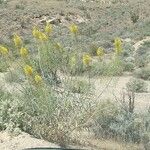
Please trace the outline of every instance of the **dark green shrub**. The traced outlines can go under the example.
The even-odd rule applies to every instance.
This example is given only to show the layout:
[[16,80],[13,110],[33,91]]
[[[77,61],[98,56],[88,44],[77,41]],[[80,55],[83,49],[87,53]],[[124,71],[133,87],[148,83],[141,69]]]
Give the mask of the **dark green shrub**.
[[135,70],[134,75],[135,77],[140,78],[146,80],[150,80],[150,67],[145,67],[143,68],[142,68]]
[[139,79],[132,78],[134,79],[130,79],[130,80],[126,85],[128,90],[134,92],[140,93],[141,92],[147,92],[147,85],[143,80]]
[[135,64],[131,62],[124,62],[124,71],[129,71],[130,72],[134,70],[135,66]]
[[22,115],[23,115],[22,113],[21,104],[20,106],[16,99],[13,98],[12,95],[6,92],[0,91],[0,130],[4,130],[6,129],[10,131],[17,132],[15,131],[19,132],[22,127],[22,118],[23,120]]
[[136,23],[139,19],[139,14],[134,12],[132,13],[131,14],[131,19],[133,23]]
[[149,116],[148,117],[149,113],[144,114],[140,115],[142,114],[131,113],[125,109],[125,106],[123,105],[118,106],[117,104],[109,101],[105,101],[107,102],[102,102],[99,107],[100,107],[99,111],[94,119],[94,123],[95,123],[92,127],[96,137],[99,138],[113,138],[120,139],[127,142],[132,142],[139,143],[143,140],[143,136],[145,132],[150,133],[150,126],[149,121],[150,117]]
[[87,80],[78,79],[80,80],[73,80],[67,84],[70,84],[68,86],[68,90],[74,93],[78,93],[82,94],[85,93],[89,93],[91,88],[91,86],[88,81],[89,80],[85,81]]
[[150,47],[149,49],[150,45],[150,42],[146,42],[136,51],[135,58],[135,62],[136,66],[140,67],[144,67],[145,66],[150,62],[150,58],[149,60],[150,56]]
[[8,68],[8,64],[4,63],[4,61],[1,57],[0,60],[1,58],[0,65],[0,72],[6,72]]

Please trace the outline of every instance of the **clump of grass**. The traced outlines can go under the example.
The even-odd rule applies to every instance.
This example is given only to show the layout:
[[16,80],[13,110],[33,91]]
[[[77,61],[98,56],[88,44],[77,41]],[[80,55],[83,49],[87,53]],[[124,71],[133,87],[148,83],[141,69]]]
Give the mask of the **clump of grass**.
[[90,85],[89,81],[81,79],[72,79],[74,80],[70,80],[72,81],[68,83],[69,85],[68,86],[68,90],[74,93],[81,93],[79,94],[88,93],[86,94],[90,93],[91,89],[91,83]]
[[[99,105],[99,111],[96,115],[95,119],[95,123],[92,127],[96,137],[99,138],[108,138],[106,139],[112,138],[121,140],[126,142],[130,142],[141,143],[146,135],[149,135],[149,129],[147,131],[147,127],[149,128],[150,126],[150,125],[147,121],[149,120],[149,117],[146,116],[149,115],[149,111],[144,114],[140,115],[133,112],[132,113],[127,110],[126,110],[125,106],[129,104],[125,103],[122,103],[122,105],[118,107],[114,102],[108,100],[103,102]],[[145,139],[145,146],[148,142],[147,143]]]
[[0,61],[0,72],[6,72],[9,66],[7,66],[9,65],[4,62],[2,61],[4,60]]
[[135,62],[136,66],[141,67],[145,67],[148,65],[150,58],[149,60],[150,55],[150,51],[149,46],[150,46],[150,42],[144,42],[144,44],[136,51],[135,58]]
[[134,76],[138,78],[140,78],[146,80],[150,80],[150,68],[148,67],[145,67],[138,69],[134,71]]
[[22,75],[21,74],[19,71],[14,70],[10,72],[8,72],[5,76],[5,81],[9,83],[19,83],[24,81],[25,79],[26,78]]
[[139,79],[136,79],[134,78],[130,80],[126,85],[128,89],[129,90],[133,92],[141,93],[142,92],[147,92],[147,85],[143,80]]

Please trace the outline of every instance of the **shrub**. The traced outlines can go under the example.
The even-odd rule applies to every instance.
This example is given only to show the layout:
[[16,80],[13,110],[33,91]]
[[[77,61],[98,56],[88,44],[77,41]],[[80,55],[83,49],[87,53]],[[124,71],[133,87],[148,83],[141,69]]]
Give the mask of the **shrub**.
[[[1,59],[0,64],[0,72],[6,72],[9,66],[7,66],[9,65],[5,63],[3,59]],[[0,58],[1,58],[1,57],[0,56]]]
[[136,52],[135,57],[135,62],[138,67],[143,67],[147,65],[149,63],[150,51],[149,47],[150,43],[149,42],[145,42]]
[[109,63],[106,65],[108,66],[104,74],[104,75],[113,76],[119,76],[123,74],[123,70],[124,70],[123,66],[123,62],[120,58],[116,58]]
[[139,93],[142,92],[146,92],[147,90],[147,85],[143,80],[139,79],[131,78],[133,79],[129,79],[131,80],[126,84],[128,90],[130,90],[130,91]]
[[53,90],[52,88],[48,87],[42,87],[34,88],[34,86],[31,92],[31,88],[26,88],[26,90],[23,97],[21,97],[22,101],[23,101],[24,107],[23,111],[25,115],[23,120],[24,122],[24,130],[39,137],[43,137],[48,140],[59,143],[61,145],[66,146],[64,145],[72,141],[71,132],[76,128],[87,120],[90,114],[90,110],[91,108],[90,106],[91,102],[85,97],[80,96],[66,90],[62,91],[58,89]]
[[25,77],[18,71],[14,70],[10,72],[8,72],[5,76],[5,81],[9,83],[14,83],[12,82],[16,83],[19,83],[24,81],[25,79]]
[[94,43],[90,45],[90,48],[89,53],[94,56],[98,55],[96,54],[98,53],[96,53],[98,48],[99,48],[98,44]]
[[110,124],[113,122],[115,122],[115,119],[119,111],[119,110],[114,103],[108,100],[105,102],[101,102],[101,104],[99,106],[99,110],[95,118],[94,119],[94,126],[92,127],[96,137],[100,137],[105,138],[111,137],[112,133],[112,130],[110,128]]
[[12,132],[12,131],[16,133],[16,130],[18,133],[22,127],[22,116],[23,116],[21,107],[17,100],[14,99],[10,93],[5,93],[7,92],[0,91],[0,130],[4,130],[6,129]]
[[131,142],[140,143],[143,139],[144,134],[147,133],[149,134],[149,126],[150,128],[149,120],[150,118],[147,116],[149,113],[144,114],[140,115],[141,114],[132,113],[128,112],[124,107],[124,105],[118,106],[116,103],[108,101],[105,101],[100,104],[100,110],[96,115],[96,117],[94,121],[95,123],[92,128],[97,138],[113,138],[118,139],[118,138],[126,142]]
[[[72,131],[78,128],[88,120],[91,115],[91,111],[93,110],[94,102],[86,95],[90,92],[89,88],[89,84],[88,82],[75,79],[73,82],[72,77],[68,73],[72,72],[72,65],[75,66],[75,74],[80,73],[82,68],[88,71],[90,67],[90,55],[88,54],[84,56],[89,56],[84,59],[85,65],[83,62],[83,58],[84,54],[76,51],[77,50],[70,51],[66,49],[60,44],[55,41],[51,36],[51,25],[47,23],[44,31],[41,30],[34,26],[32,33],[36,42],[36,45],[31,45],[37,50],[34,55],[27,49],[22,39],[19,35],[15,34],[13,38],[15,49],[13,54],[12,52],[2,45],[0,49],[0,54],[5,59],[5,63],[11,63],[11,59],[15,59],[15,68],[7,74],[6,79],[7,82],[18,82],[19,88],[20,93],[13,93],[11,97],[7,97],[2,93],[1,103],[0,110],[0,125],[2,129],[6,129],[19,128],[25,131],[41,138],[42,137],[45,139],[50,140],[64,146],[68,143],[73,140],[71,136]],[[78,28],[75,24],[71,28],[71,32],[72,36],[76,39]],[[75,55],[76,56],[75,61],[73,59],[73,64],[70,64],[70,58]],[[20,80],[20,77],[23,78],[23,80]],[[15,57],[17,53],[18,58]],[[58,84],[58,78],[60,81]]]
[[124,71],[129,71],[130,72],[134,70],[135,66],[135,64],[131,62],[124,62]]
[[106,68],[106,63],[98,61],[99,62],[94,62],[91,67],[91,70],[90,75],[93,76],[97,76],[104,75],[105,70],[107,67]]
[[82,94],[85,93],[89,93],[91,90],[91,86],[88,80],[78,79],[74,79],[72,80],[65,85],[69,84],[68,85],[68,87],[67,85],[68,90],[74,93],[78,93]]
[[89,73],[93,76],[100,76],[98,75],[107,76],[118,76],[122,75],[124,70],[123,61],[120,60],[120,58],[115,58],[111,60],[109,60],[109,62],[102,61],[94,62],[91,67],[91,73]]
[[123,47],[123,51],[121,56],[122,56],[123,59],[126,59],[128,57],[132,57],[134,51],[133,44],[131,43],[125,42],[127,43],[124,43]]
[[135,77],[140,78],[146,80],[150,80],[150,68],[149,67],[146,67],[142,68],[135,70],[134,75]]
[[133,23],[136,23],[139,19],[139,14],[134,12],[133,12],[131,14],[131,19]]

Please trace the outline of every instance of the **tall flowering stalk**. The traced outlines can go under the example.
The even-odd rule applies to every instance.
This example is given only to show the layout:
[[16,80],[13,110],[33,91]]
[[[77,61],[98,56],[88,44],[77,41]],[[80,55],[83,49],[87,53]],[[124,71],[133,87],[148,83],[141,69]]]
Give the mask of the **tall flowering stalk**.
[[24,72],[26,76],[32,76],[33,74],[33,68],[31,66],[27,65],[24,67]]
[[22,41],[21,37],[19,35],[15,34],[14,35],[13,40],[16,48],[18,48],[22,47],[23,42]]
[[23,58],[27,58],[29,52],[28,51],[25,47],[22,47],[20,50],[20,56]]
[[38,84],[42,83],[42,77],[39,75],[35,75],[34,80],[36,84]]
[[75,35],[77,35],[78,31],[78,26],[74,24],[72,24],[72,26],[71,24],[69,28],[71,33]]
[[7,48],[1,45],[0,46],[0,54],[5,55],[3,56],[8,55],[8,51],[9,52]]
[[120,38],[116,38],[114,43],[115,49],[115,53],[116,55],[120,55],[121,54],[123,49],[122,48],[122,42]]
[[104,54],[104,49],[100,47],[99,47],[96,52],[97,55],[100,59],[104,56],[105,52]]
[[52,25],[51,24],[47,22],[45,28],[45,33],[49,36],[51,34],[52,30]]
[[91,56],[88,54],[83,55],[83,59],[82,57],[83,63],[84,65],[89,66],[89,65],[92,60]]

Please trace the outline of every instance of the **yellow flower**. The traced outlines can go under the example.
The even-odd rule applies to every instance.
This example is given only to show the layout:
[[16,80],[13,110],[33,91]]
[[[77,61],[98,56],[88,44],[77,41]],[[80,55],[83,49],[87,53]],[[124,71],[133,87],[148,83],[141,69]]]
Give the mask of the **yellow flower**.
[[34,79],[37,84],[41,83],[42,81],[42,77],[38,75],[35,75]]
[[0,53],[4,55],[7,55],[8,53],[8,49],[5,47],[1,45],[0,46]]
[[39,40],[44,41],[48,40],[48,38],[46,34],[40,31],[37,27],[33,27],[33,29],[32,33],[35,38]]
[[83,54],[83,64],[88,66],[90,63],[92,59],[90,55],[89,54],[85,54],[84,56]]
[[102,57],[104,54],[104,49],[99,47],[96,52],[97,54],[97,56]]
[[33,74],[33,70],[31,66],[27,65],[24,67],[24,71],[27,76],[31,76]]
[[39,39],[39,32],[40,32],[38,28],[37,27],[33,27],[32,34],[34,38]]
[[21,39],[21,37],[16,34],[15,34],[13,39],[14,43],[17,48],[20,47],[21,47],[22,43],[23,43]]
[[122,42],[120,38],[116,38],[114,43],[115,47],[115,52],[118,56],[122,51]]
[[78,33],[78,26],[74,24],[72,24],[69,28],[71,33],[76,34]]
[[46,26],[45,27],[45,32],[47,35],[51,35],[50,34],[52,31],[52,25],[51,24],[47,22]]
[[44,41],[48,40],[48,38],[46,34],[42,32],[39,32],[39,40]]
[[23,47],[20,49],[20,53],[21,57],[27,57],[28,54],[28,50],[25,48]]

